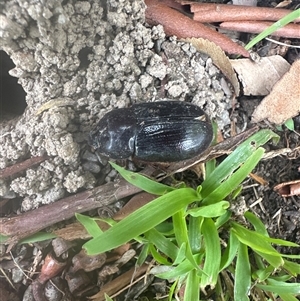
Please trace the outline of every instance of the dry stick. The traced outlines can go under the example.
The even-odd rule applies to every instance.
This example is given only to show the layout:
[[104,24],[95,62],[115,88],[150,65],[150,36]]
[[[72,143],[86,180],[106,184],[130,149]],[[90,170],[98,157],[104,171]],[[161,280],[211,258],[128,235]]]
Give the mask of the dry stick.
[[141,190],[122,179],[120,179],[81,193],[70,196],[56,202],[22,214],[11,218],[1,218],[0,223],[1,235],[10,236],[7,242],[10,244],[8,250],[12,248],[13,244],[17,243],[21,239],[31,235],[47,227],[55,224],[61,221],[72,218],[76,212],[84,212],[111,204],[122,198],[136,193]]
[[105,297],[104,294],[111,295],[120,290],[127,285],[133,280],[137,278],[145,273],[149,267],[147,264],[143,264],[142,266],[138,267],[134,267],[130,269],[130,270],[122,274],[113,280],[105,284],[98,293],[90,297],[91,300],[100,301],[105,301]]
[[[220,27],[225,29],[242,32],[253,33],[259,33],[269,27],[274,23],[270,22],[248,21],[240,21],[236,22],[232,21],[234,22],[224,22],[220,24]],[[289,38],[300,38],[300,24],[288,24],[272,33],[272,36],[277,36]]]
[[5,169],[0,170],[0,179],[3,179],[11,176],[15,174],[23,171],[27,169],[48,159],[50,158],[46,155],[42,155],[44,156],[33,157],[24,161],[5,168]]
[[[241,21],[248,20],[253,21],[257,20],[268,21],[277,21],[293,11],[293,10],[262,7],[257,7],[234,5],[217,4],[209,3],[195,3],[188,1],[182,1],[181,4],[190,5],[190,9],[194,14],[193,20],[201,22],[211,22],[234,21]],[[294,21],[295,22],[300,22],[300,17]]]
[[[84,212],[111,204],[122,198],[129,196],[141,191],[140,189],[130,184],[123,179],[116,179],[115,181],[65,198],[56,202],[22,214],[14,217],[0,219],[0,234],[10,237],[7,242],[9,244],[8,251],[21,239],[31,235],[47,227],[55,224],[61,221],[72,218],[76,212]],[[258,127],[254,127],[222,142],[208,149],[206,152],[188,160],[171,163],[166,168],[166,174],[170,175],[176,172],[180,172],[198,163],[227,154],[235,147],[253,134],[258,131]],[[150,176],[153,172],[153,167],[147,167],[140,173]]]
[[164,28],[165,33],[170,36],[174,35],[180,38],[191,38],[191,37],[208,39],[213,42],[219,46],[225,51],[231,54],[237,54],[242,55],[245,57],[249,57],[249,53],[241,46],[235,43],[229,38],[209,28],[204,25],[199,23],[192,20],[188,17],[177,11],[161,3],[156,0],[144,0],[147,6],[145,14],[146,20],[150,25],[156,25],[161,24]]

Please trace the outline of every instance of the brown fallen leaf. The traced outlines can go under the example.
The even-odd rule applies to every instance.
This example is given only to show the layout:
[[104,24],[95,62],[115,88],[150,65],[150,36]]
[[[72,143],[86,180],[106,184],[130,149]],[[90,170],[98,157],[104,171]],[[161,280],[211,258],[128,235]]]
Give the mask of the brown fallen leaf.
[[[83,226],[83,225],[78,222],[77,222],[66,225],[67,226],[63,227],[53,231],[52,233],[59,237],[65,239],[63,240],[71,241],[79,239],[87,239],[91,238],[91,236],[86,230]],[[106,223],[100,220],[96,221],[99,227],[102,231],[106,231],[110,226]]]
[[300,180],[296,180],[292,181],[286,182],[276,185],[274,188],[274,190],[284,197],[287,197],[296,195],[300,195]]
[[66,266],[67,262],[60,262],[56,259],[55,259],[53,255],[49,254],[46,257],[40,273],[38,277],[38,281],[43,284],[47,282],[46,281],[54,277],[60,273],[63,269]]
[[52,99],[49,101],[41,105],[35,113],[35,115],[38,115],[47,110],[58,107],[67,106],[69,105],[74,106],[74,100],[70,99],[72,98],[65,97],[63,98],[58,98]]
[[267,119],[271,122],[278,124],[283,124],[287,120],[299,114],[300,110],[300,60],[296,60],[293,64],[290,69],[275,85],[272,90],[270,94],[264,98],[262,102],[258,105],[254,112],[252,116],[252,122],[258,122]]
[[189,39],[184,39],[184,41],[190,42],[198,51],[203,52],[210,56],[213,62],[222,72],[230,82],[232,84],[234,91],[235,96],[239,96],[240,90],[239,83],[236,75],[232,67],[231,62],[222,49],[214,43],[205,39],[199,38],[187,38]]
[[[66,280],[70,293],[77,296],[83,294],[84,290],[90,285],[91,281],[88,275],[85,271],[81,270],[80,270],[75,273],[69,272],[66,273],[64,279]],[[47,301],[43,299],[36,299],[34,300],[41,301]]]
[[119,221],[123,219],[133,212],[150,202],[158,197],[158,196],[145,192],[141,192],[132,197],[113,217],[114,221]]
[[273,87],[278,81],[290,68],[290,64],[284,59],[278,55],[261,58],[259,62],[255,62],[251,60],[247,59],[230,60],[233,68],[236,72],[241,83],[243,88],[244,95],[265,95],[269,94]]
[[281,2],[276,5],[276,8],[280,8],[285,7],[292,3],[292,0],[285,0]]
[[72,259],[72,272],[74,273],[81,269],[87,272],[90,272],[101,267],[105,264],[106,260],[107,257],[105,253],[98,254],[94,255],[88,255],[85,250],[82,249],[80,252],[75,255]]
[[53,255],[49,254],[48,254],[45,259],[42,267],[38,277],[32,283],[32,293],[34,300],[39,300],[43,301],[46,300],[44,296],[44,290],[46,282],[51,279],[58,275],[65,267],[67,263],[68,262],[61,262],[56,259]]

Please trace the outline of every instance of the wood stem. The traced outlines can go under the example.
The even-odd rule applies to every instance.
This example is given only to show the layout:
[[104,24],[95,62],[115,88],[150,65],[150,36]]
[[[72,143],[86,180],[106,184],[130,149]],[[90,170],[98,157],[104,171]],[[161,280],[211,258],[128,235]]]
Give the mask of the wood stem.
[[[190,6],[190,10],[194,15],[193,20],[200,22],[212,22],[235,21],[253,21],[257,20],[266,21],[277,21],[293,11],[292,10],[276,8],[262,7],[257,7],[237,5],[218,4],[210,3],[198,3],[187,1],[182,1],[181,4]],[[300,17],[294,21],[295,22],[300,22]]]
[[243,47],[235,43],[228,37],[213,30],[198,22],[196,22],[178,11],[172,8],[157,0],[144,0],[147,6],[145,14],[147,22],[151,25],[156,25],[161,24],[164,28],[165,33],[169,36],[175,35],[179,38],[190,38],[194,37],[207,39],[213,42],[219,46],[228,53],[233,54],[243,55],[245,57],[249,57],[248,51]]
[[[234,21],[230,22],[224,22],[220,24],[220,27],[229,30],[251,33],[260,33],[267,28],[273,24],[273,23],[269,22],[255,21]],[[300,38],[300,24],[288,24],[283,27],[279,29],[272,33],[272,36],[277,36],[289,38]]]

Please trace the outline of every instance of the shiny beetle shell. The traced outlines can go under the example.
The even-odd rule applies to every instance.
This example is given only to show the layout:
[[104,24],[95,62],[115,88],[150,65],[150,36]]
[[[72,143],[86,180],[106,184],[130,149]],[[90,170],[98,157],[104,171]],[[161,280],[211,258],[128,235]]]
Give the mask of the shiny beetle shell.
[[157,102],[136,104],[129,108],[117,109],[111,111],[104,115],[94,130],[90,131],[89,144],[100,153],[114,159],[124,159],[133,156],[137,159],[142,161],[159,162],[174,162],[188,159],[201,153],[210,146],[213,136],[213,132],[211,123],[207,115],[197,106],[186,102],[176,101],[161,101]]

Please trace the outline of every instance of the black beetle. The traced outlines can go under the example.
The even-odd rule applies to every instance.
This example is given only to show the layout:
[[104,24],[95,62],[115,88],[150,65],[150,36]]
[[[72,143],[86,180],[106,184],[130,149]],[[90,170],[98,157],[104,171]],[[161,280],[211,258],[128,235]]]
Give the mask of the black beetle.
[[124,159],[133,156],[137,159],[142,161],[161,162],[173,162],[188,159],[203,152],[211,143],[213,136],[212,125],[207,115],[197,106],[186,102],[169,100],[156,102],[135,104],[129,108],[116,109],[109,112],[100,120],[95,129],[90,132],[89,144],[100,153],[114,159]]

